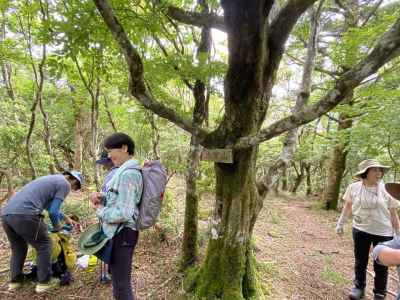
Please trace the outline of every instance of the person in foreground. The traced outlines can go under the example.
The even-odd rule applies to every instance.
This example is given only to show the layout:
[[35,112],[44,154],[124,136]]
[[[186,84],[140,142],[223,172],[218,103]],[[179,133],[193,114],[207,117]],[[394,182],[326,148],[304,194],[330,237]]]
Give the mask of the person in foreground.
[[109,265],[112,276],[113,295],[116,300],[129,300],[134,299],[131,282],[132,264],[132,258],[134,250],[138,240],[139,233],[135,222],[139,212],[139,204],[143,188],[143,183],[141,171],[134,168],[139,166],[138,162],[133,158],[135,146],[133,140],[127,135],[123,133],[115,133],[105,138],[103,144],[108,153],[108,156],[114,165],[118,168],[114,175],[108,184],[108,188],[104,197],[91,197],[92,203],[96,209],[97,215],[101,221],[103,233],[112,240],[112,248],[111,257]]
[[76,171],[71,171],[61,174],[44,176],[36,179],[23,186],[20,191],[13,195],[3,208],[2,213],[2,224],[10,244],[12,253],[11,254],[10,266],[11,280],[9,284],[8,290],[12,291],[20,288],[25,278],[23,272],[23,268],[27,254],[28,244],[32,246],[36,251],[37,255],[36,263],[37,267],[37,276],[38,282],[35,288],[36,293],[42,293],[57,287],[58,281],[52,277],[51,268],[51,240],[48,233],[48,227],[43,220],[43,211],[47,209],[54,231],[62,229],[61,223],[62,219],[65,223],[72,225],[73,221],[68,217],[64,215],[60,212],[60,208],[64,200],[71,190],[76,190],[80,189],[83,181],[82,175]]
[[[336,229],[336,233],[340,235],[344,233],[344,225],[349,217],[353,216],[352,232],[354,243],[354,251],[355,261],[354,270],[355,274],[354,285],[349,294],[349,299],[356,300],[363,298],[365,294],[366,280],[366,273],[371,245],[375,246],[379,243],[393,239],[393,234],[399,232],[399,221],[396,209],[400,205],[397,201],[387,193],[382,179],[384,172],[390,168],[381,164],[376,159],[368,159],[363,161],[359,165],[359,171],[354,175],[359,181],[353,183],[348,186],[343,197],[345,201],[341,215],[337,223]],[[374,262],[374,269],[375,273],[374,284],[374,300],[378,300],[385,299],[388,274],[388,268],[378,263]]]
[[[392,240],[386,242],[380,243],[376,246],[374,248],[372,255],[375,261],[379,264],[386,266],[396,266],[399,279],[400,279],[400,237],[397,233]],[[385,185],[386,189],[391,196],[400,201],[400,184],[396,183],[390,183]],[[400,287],[398,288],[396,300],[400,300]]]

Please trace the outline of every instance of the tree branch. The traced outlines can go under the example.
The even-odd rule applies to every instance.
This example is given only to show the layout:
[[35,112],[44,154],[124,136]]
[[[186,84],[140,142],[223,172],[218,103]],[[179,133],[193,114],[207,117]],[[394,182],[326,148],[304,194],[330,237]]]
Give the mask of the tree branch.
[[207,133],[204,129],[196,129],[192,126],[191,121],[184,118],[171,109],[151,97],[146,88],[143,76],[143,66],[141,58],[138,52],[132,44],[122,26],[116,17],[107,0],[93,0],[103,19],[123,53],[128,66],[129,76],[129,83],[130,93],[146,108],[152,111],[158,115],[172,122],[183,129],[194,135],[197,131],[199,137],[204,138]]
[[263,129],[257,134],[241,138],[233,148],[240,149],[253,146],[277,136],[284,132],[310,122],[334,108],[336,106],[367,77],[373,74],[381,67],[392,59],[400,55],[400,17],[382,37],[367,57],[357,65],[345,73],[337,80],[334,88],[330,90],[324,98],[315,104],[304,108],[300,111],[278,121]]
[[283,52],[286,41],[292,29],[297,22],[299,18],[316,0],[290,0],[281,10],[277,16],[272,22],[271,25],[269,41],[271,45],[270,46],[271,51],[277,52],[274,56],[281,56]]
[[189,12],[173,6],[169,6],[167,9],[166,14],[169,17],[177,21],[190,25],[201,27],[205,26],[217,29],[222,31],[226,31],[226,27],[225,25],[224,18],[215,14],[211,13],[205,13]]

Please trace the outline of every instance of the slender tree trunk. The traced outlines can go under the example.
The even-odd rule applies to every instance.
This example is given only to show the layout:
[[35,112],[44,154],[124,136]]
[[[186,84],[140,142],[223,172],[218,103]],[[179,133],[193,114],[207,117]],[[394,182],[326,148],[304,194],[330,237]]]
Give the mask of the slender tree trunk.
[[74,150],[73,152],[74,156],[72,162],[72,167],[74,170],[83,171],[82,167],[83,155],[83,129],[82,124],[83,114],[82,110],[83,100],[79,96],[74,94],[75,88],[70,85],[70,90],[73,95],[72,102],[74,114]]
[[[190,148],[188,156],[188,163],[186,177],[186,192],[185,207],[184,230],[182,245],[182,260],[181,264],[184,269],[194,264],[198,259],[198,207],[199,197],[196,184],[198,176],[198,172],[200,157],[201,147],[195,134],[191,136]],[[194,86],[193,93],[195,100],[195,106],[193,112],[193,126],[199,128],[204,122],[208,115],[208,95],[205,83],[201,80],[197,79]],[[203,27],[201,34],[201,39],[198,48],[198,55],[199,63],[203,65],[207,62],[211,46],[211,29],[208,27]],[[198,1],[202,7],[204,12],[208,13],[208,8],[204,1]]]
[[293,186],[291,190],[292,193],[296,193],[297,191],[297,190],[303,181],[305,176],[304,177],[304,173],[305,167],[304,169],[304,164],[301,160],[300,162],[300,170],[301,171],[297,172],[297,177],[295,179]]
[[10,172],[6,170],[2,170],[0,169],[1,178],[0,183],[0,185],[3,177],[7,178],[6,179],[7,185],[7,192],[5,196],[0,199],[0,204],[5,200],[10,198],[14,193],[14,191],[12,181],[12,176]]
[[160,135],[159,130],[156,124],[156,117],[152,112],[148,112],[148,117],[152,130],[152,159],[158,160],[161,156],[160,155],[160,151],[159,147],[160,143]]
[[288,189],[288,184],[287,175],[288,171],[287,173],[287,168],[283,171],[282,178],[282,188],[281,186],[282,191],[287,191]]
[[[97,190],[101,189],[100,188],[99,175],[99,171],[98,166],[96,162],[98,154],[97,148],[98,130],[99,106],[100,88],[100,79],[99,74],[95,74],[96,70],[95,61],[92,62],[91,71],[90,81],[87,80],[79,63],[77,57],[73,57],[73,61],[74,61],[77,68],[78,73],[86,89],[90,95],[91,99],[91,138],[90,151],[92,162],[94,181]],[[94,80],[94,86],[92,85]]]
[[94,96],[92,96],[91,119],[91,123],[92,141],[91,145],[92,161],[92,165],[94,169],[94,180],[97,190],[100,190],[99,171],[98,166],[96,162],[98,154],[96,153],[98,153],[97,149],[98,145],[97,138],[98,140],[98,128],[99,106],[100,84],[100,80],[98,76],[96,79],[96,88]]
[[[349,142],[349,135],[346,133],[344,133],[344,140],[339,140],[334,146],[333,150],[332,155],[328,163],[327,171],[327,175],[324,194],[323,201],[327,210],[333,210],[337,209],[338,202],[341,183],[346,166],[347,146]],[[347,130],[352,127],[352,121],[347,114],[341,113],[339,117],[339,121],[338,132],[344,132],[347,128]]]
[[109,121],[112,127],[114,132],[118,132],[117,127],[113,119],[111,112],[109,108],[108,100],[106,95],[104,95],[104,100],[105,108],[108,118]]
[[[11,100],[15,100],[15,96],[13,88],[12,83],[11,77],[12,71],[11,65],[5,62],[1,62],[1,69],[3,81],[8,95]],[[6,37],[6,16],[3,10],[2,15],[2,21],[0,25],[1,26],[0,31],[0,43],[4,42],[3,41]]]
[[306,194],[307,196],[311,195],[312,191],[311,170],[311,165],[310,163],[306,163],[305,167],[306,175],[306,185],[307,183]]

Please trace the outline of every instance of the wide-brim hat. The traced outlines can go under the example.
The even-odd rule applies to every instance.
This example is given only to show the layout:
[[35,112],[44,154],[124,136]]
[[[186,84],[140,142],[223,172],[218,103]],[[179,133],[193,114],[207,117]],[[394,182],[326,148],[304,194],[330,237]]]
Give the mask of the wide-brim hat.
[[385,186],[386,191],[394,198],[397,200],[400,200],[400,183],[386,183]]
[[108,239],[106,235],[103,232],[100,224],[91,224],[93,225],[88,226],[86,230],[81,234],[79,239],[78,242],[78,247],[79,251],[83,254],[91,255],[94,254],[100,250],[107,243]]
[[390,166],[383,165],[378,161],[375,159],[369,159],[362,161],[358,166],[359,171],[353,175],[355,176],[353,177],[359,178],[363,174],[370,168],[374,167],[378,168],[382,168],[384,172],[391,168],[390,167]]

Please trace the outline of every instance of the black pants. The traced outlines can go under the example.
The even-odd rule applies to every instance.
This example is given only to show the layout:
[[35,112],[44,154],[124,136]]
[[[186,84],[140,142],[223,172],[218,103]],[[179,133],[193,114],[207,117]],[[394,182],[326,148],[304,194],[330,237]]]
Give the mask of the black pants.
[[113,245],[110,264],[109,265],[112,277],[113,295],[116,300],[133,300],[134,298],[132,290],[131,276],[132,270],[132,261],[134,249],[137,243],[139,232],[126,227],[125,226],[113,239]]
[[37,270],[38,282],[43,283],[48,282],[51,276],[51,242],[47,230],[47,226],[43,221],[41,217],[37,215],[5,215],[2,219],[2,225],[10,243],[12,252],[10,264],[11,278],[11,282],[20,282],[24,279],[23,272],[23,268],[27,254],[28,244],[29,244],[37,251]]
[[[354,283],[356,287],[360,289],[364,289],[366,285],[366,273],[371,245],[372,244],[374,246],[381,242],[387,241],[392,239],[392,237],[374,235],[361,231],[357,229],[353,228],[354,251],[355,261],[355,279]],[[386,290],[388,274],[388,268],[382,265],[378,264],[374,260],[374,270],[375,274],[374,283],[374,293],[386,295]]]

